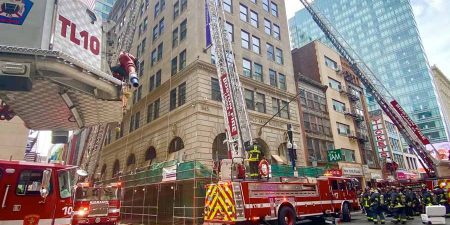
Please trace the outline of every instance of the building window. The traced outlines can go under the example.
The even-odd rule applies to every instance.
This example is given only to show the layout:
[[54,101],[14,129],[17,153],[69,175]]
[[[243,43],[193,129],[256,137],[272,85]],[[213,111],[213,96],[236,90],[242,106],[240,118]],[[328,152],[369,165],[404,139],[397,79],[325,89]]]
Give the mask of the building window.
[[255,12],[251,10],[250,13],[250,24],[255,27],[258,28],[258,14]]
[[220,87],[218,79],[214,78],[211,78],[211,90],[212,88],[211,95],[211,99],[217,101],[222,101],[221,96]]
[[275,59],[276,63],[281,64],[279,65],[283,64],[284,60],[283,59],[283,53],[281,49],[277,48],[276,47],[275,55]]
[[158,30],[159,28],[157,24],[153,29],[152,40],[153,41],[155,41],[158,37]]
[[179,137],[176,137],[170,142],[169,147],[169,153],[173,153],[181,150],[184,148],[184,144],[183,140]]
[[334,70],[337,70],[338,67],[336,62],[335,61],[331,59],[326,56],[324,56],[325,60],[325,65],[330,68]]
[[147,30],[148,22],[148,18],[146,17],[143,22],[142,32],[145,32]]
[[227,35],[228,39],[229,40],[233,42],[234,42],[234,28],[233,24],[232,24],[228,22],[226,22],[225,25],[225,30],[227,31]]
[[256,111],[263,113],[267,112],[266,111],[265,95],[261,93],[256,93],[256,103],[255,101],[256,107]]
[[129,128],[129,132],[130,134],[133,130],[134,126],[134,115],[131,115],[130,119]]
[[256,52],[254,53],[260,54],[260,39],[258,37],[254,36],[252,36],[252,48],[253,52]]
[[140,77],[144,75],[144,72],[145,64],[144,60],[142,61],[138,64],[139,66],[139,72],[138,76]]
[[281,113],[280,113],[282,118],[290,119],[289,107],[289,103],[286,101],[281,101]]
[[257,80],[262,82],[263,80],[263,69],[261,65],[256,63],[254,63],[253,70],[254,70],[253,79]]
[[274,115],[277,114],[275,115],[280,116],[280,111],[279,113],[280,108],[280,104],[278,99],[274,98],[272,98],[272,112]]
[[274,24],[273,25],[273,35],[276,39],[280,40],[281,39],[280,32],[280,27],[278,25]]
[[17,184],[16,190],[16,194],[19,195],[39,195],[42,182],[43,172],[42,170],[37,169],[35,170],[22,170],[20,174],[19,180]]
[[262,0],[263,8],[265,11],[269,12],[269,3],[270,5],[269,0]]
[[273,45],[272,45],[268,43],[266,43],[267,55],[267,59],[272,60],[270,61],[274,61],[275,59],[274,53],[274,49]]
[[243,75],[247,77],[251,77],[252,71],[252,62],[244,58],[243,61]]
[[147,110],[147,123],[150,123],[153,119],[153,108],[154,104],[152,103],[148,105]]
[[176,108],[177,102],[177,92],[176,88],[175,88],[171,90],[170,93],[170,110],[174,110]]
[[224,11],[231,13],[232,13],[232,0],[223,0],[223,5]]
[[185,39],[187,35],[187,19],[186,19],[181,23],[180,28],[180,41],[181,41]]
[[158,1],[155,5],[154,12],[154,18],[155,18],[159,15],[160,11],[160,5]]
[[276,17],[278,17],[278,8],[277,4],[276,4],[273,2],[271,2],[271,14]]
[[184,105],[186,102],[186,82],[183,83],[178,86],[178,107]]
[[164,21],[164,18],[162,18],[159,22],[159,34],[160,36],[163,32],[165,27]]
[[277,80],[277,75],[276,71],[269,69],[269,73],[270,83],[271,86],[278,87]]
[[248,22],[248,9],[245,5],[241,4],[240,5],[240,19],[243,21]]
[[138,129],[140,126],[140,112],[137,112],[135,115],[135,119],[134,130]]
[[160,61],[162,59],[163,51],[163,43],[161,43],[158,45],[157,52],[157,61]]
[[355,151],[353,150],[345,149],[341,149],[341,153],[343,157],[343,160],[347,162],[356,162]]
[[159,99],[155,101],[154,104],[154,110],[153,117],[154,115],[154,120],[158,118],[159,118],[160,106],[160,99]]
[[187,7],[187,0],[181,0],[181,11],[183,12]]
[[172,47],[176,47],[178,44],[178,29],[177,27],[174,31],[173,29],[172,38]]
[[172,59],[171,64],[171,74],[172,76],[176,74],[177,72],[177,66],[178,64],[177,57],[176,57]]
[[329,86],[329,87],[335,90],[340,91],[341,89],[341,84],[340,82],[333,79],[329,77],[328,76]]
[[264,21],[264,30],[266,34],[271,35],[272,31],[271,30],[271,22],[265,18]]
[[250,48],[250,44],[249,40],[250,38],[249,33],[243,30],[241,30],[241,46],[244,48],[248,49]]
[[350,134],[350,129],[349,125],[343,124],[338,122],[336,123],[337,125],[337,131],[339,135],[348,136],[346,135]]
[[142,95],[142,85],[138,87],[137,92],[137,101],[139,101],[141,99]]
[[336,100],[332,99],[333,109],[337,112],[338,112],[344,113],[346,111],[345,104],[345,103],[340,102]]
[[253,91],[246,89],[243,91],[246,93],[244,93],[246,105],[247,109],[251,110],[255,110],[254,93]]
[[173,14],[174,21],[178,16],[180,11],[179,5],[179,1],[176,1],[174,5]]
[[186,66],[186,50],[184,50],[180,53],[179,58],[179,70],[181,70],[185,68]]
[[152,51],[151,56],[151,65],[153,66],[157,61],[157,53],[156,49]]
[[280,89],[287,90],[286,77],[284,74],[279,73],[278,75],[279,87]]

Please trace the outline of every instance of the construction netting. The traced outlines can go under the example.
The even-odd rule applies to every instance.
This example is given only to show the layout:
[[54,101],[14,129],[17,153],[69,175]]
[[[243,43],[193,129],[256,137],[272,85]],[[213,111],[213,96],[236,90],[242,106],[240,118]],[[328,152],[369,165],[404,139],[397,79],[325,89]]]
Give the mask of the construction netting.
[[203,224],[203,211],[206,192],[205,188],[206,184],[217,181],[217,177],[211,168],[212,163],[206,162],[194,161],[179,163],[175,161],[169,161],[153,165],[145,171],[138,172],[134,174],[126,175],[118,178],[123,182],[121,216],[121,223],[130,224],[162,225],[187,224],[185,225]]

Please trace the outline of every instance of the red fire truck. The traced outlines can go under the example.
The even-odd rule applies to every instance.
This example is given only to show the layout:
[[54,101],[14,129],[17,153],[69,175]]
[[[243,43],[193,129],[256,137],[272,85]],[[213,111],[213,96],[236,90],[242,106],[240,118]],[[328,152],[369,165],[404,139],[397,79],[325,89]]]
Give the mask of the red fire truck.
[[71,223],[72,207],[72,195],[71,190],[74,184],[77,174],[82,176],[82,170],[77,170],[77,166],[70,166],[59,164],[48,164],[17,161],[10,161],[0,160],[0,225],[67,225]]
[[325,215],[340,215],[343,221],[350,221],[351,218],[350,211],[359,207],[356,194],[357,181],[348,178],[334,177],[327,177],[323,176],[313,181],[268,182],[252,181],[230,182],[222,182],[208,185],[207,190],[204,219],[207,223],[228,223],[233,224],[248,221],[258,222],[267,221],[278,221],[279,224],[295,224],[296,218],[314,218],[321,217]]
[[121,183],[113,183],[109,185],[97,186],[93,186],[88,183],[79,183],[75,188],[73,201],[74,203],[72,225],[91,224],[115,225],[119,223],[120,209]]

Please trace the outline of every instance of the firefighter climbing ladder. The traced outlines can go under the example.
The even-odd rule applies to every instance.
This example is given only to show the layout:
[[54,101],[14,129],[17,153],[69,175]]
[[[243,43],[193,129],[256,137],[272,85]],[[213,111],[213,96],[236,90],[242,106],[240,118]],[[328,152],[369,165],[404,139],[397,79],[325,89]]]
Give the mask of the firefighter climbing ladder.
[[[352,70],[365,86],[367,91],[372,95],[382,109],[391,119],[407,141],[410,146],[414,149],[420,160],[419,160],[426,172],[431,177],[437,176],[435,163],[430,153],[426,150],[425,145],[428,141],[419,130],[415,128],[418,127],[407,117],[406,113],[402,113],[402,109],[400,108],[395,100],[389,102],[388,99],[394,99],[387,90],[382,83],[378,80],[370,69],[365,63],[348,44],[342,36],[331,24],[327,19],[306,0],[300,0],[300,1],[311,15],[313,19],[340,54],[343,57],[348,61]],[[382,94],[386,92],[386,96]]]
[[223,110],[225,123],[227,124],[227,138],[228,148],[232,150],[232,158],[235,159],[244,157],[244,143],[252,144],[252,138],[250,126],[241,85],[234,60],[234,54],[230,40],[228,40],[226,32],[223,26],[223,22],[221,18],[226,18],[223,9],[220,5],[219,1],[213,0],[209,0],[206,2],[209,15],[212,44],[216,59],[216,66],[222,98]]

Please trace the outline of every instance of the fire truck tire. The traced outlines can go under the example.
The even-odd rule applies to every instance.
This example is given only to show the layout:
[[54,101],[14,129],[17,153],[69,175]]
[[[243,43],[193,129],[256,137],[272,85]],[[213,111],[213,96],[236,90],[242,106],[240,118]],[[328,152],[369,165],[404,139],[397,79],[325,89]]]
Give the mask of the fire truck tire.
[[351,221],[351,217],[349,205],[348,203],[344,203],[343,205],[342,212],[342,221],[345,222],[349,222]]
[[294,210],[291,207],[287,206],[282,206],[279,211],[278,218],[278,225],[295,225],[296,223],[296,214]]

